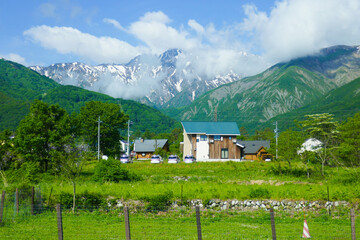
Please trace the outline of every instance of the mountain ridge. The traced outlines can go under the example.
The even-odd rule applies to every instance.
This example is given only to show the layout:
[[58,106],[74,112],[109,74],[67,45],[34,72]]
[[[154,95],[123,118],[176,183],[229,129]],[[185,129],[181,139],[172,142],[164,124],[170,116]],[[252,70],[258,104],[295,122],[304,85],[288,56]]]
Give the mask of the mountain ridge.
[[[179,49],[170,49],[157,56],[140,55],[125,64],[104,64],[92,66],[81,63],[65,63],[53,64],[47,67],[33,66],[29,68],[62,84],[73,85],[114,96],[117,94],[123,94],[126,98],[130,98],[158,108],[165,108],[171,106],[178,107],[190,104],[196,98],[207,91],[226,83],[236,81],[242,77],[234,73],[227,74],[210,78],[197,74],[189,61],[180,67],[176,65],[179,58],[184,57],[184,52]],[[132,94],[122,89],[127,88],[131,89],[135,86],[143,86],[135,90],[135,88]],[[112,89],[107,88],[107,84],[112,85]],[[114,93],[114,87],[120,90]],[[175,96],[179,101],[172,100]],[[108,81],[111,77],[114,81]]]
[[[171,116],[179,120],[197,120],[201,121],[208,120],[214,120],[216,115],[217,120],[222,121],[236,121],[238,125],[253,129],[253,128],[265,123],[278,115],[286,113],[316,101],[330,91],[346,84],[360,76],[360,55],[358,46],[351,47],[347,46],[335,46],[328,49],[324,49],[317,55],[295,59],[285,63],[280,63],[273,66],[261,73],[254,76],[243,78],[235,82],[225,84],[204,94],[188,106],[178,109],[168,109],[164,111]],[[315,72],[314,69],[321,69]],[[330,56],[325,54],[330,52]],[[317,66],[313,65],[317,62]]]

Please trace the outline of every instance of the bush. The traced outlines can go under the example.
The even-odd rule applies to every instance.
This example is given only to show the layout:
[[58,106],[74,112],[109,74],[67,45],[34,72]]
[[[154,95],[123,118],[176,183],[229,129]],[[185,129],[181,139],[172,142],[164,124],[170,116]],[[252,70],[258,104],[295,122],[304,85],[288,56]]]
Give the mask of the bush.
[[251,189],[250,194],[249,192],[249,197],[252,199],[256,199],[260,198],[269,199],[270,197],[271,196],[269,191],[265,188],[257,188],[255,189]]
[[109,159],[107,160],[102,160],[96,165],[94,174],[93,179],[98,182],[106,182],[110,181],[112,182],[127,181],[138,180],[139,179],[136,175],[131,173],[127,170],[122,168],[120,162],[117,160],[113,159]]
[[146,200],[149,202],[146,210],[154,212],[155,211],[164,211],[168,209],[168,208],[171,204],[171,200],[173,197],[173,192],[169,190],[170,191],[164,192],[166,193],[161,194],[145,199]]
[[[100,206],[103,202],[102,196],[98,193],[91,193],[87,191],[84,192],[79,194],[76,194],[76,206],[79,206],[87,208],[89,207],[91,208]],[[58,197],[58,201],[61,205],[70,207],[73,203],[73,193],[61,192],[59,196]]]

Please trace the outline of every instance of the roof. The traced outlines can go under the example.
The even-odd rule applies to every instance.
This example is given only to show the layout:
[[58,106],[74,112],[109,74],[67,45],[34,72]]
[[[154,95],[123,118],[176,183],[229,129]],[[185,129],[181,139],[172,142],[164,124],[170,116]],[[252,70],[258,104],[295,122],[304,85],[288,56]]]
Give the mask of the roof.
[[165,144],[166,144],[168,140],[166,139],[156,139],[158,140],[152,139],[145,139],[143,140],[135,140],[134,149],[135,152],[154,152],[157,144],[157,148],[163,148]]
[[237,143],[245,147],[244,149],[244,153],[247,154],[252,153],[256,153],[261,147],[270,148],[270,142],[269,140],[263,141],[244,141],[238,140]]
[[184,129],[187,134],[197,134],[216,135],[240,135],[240,132],[236,122],[182,122],[182,125]]

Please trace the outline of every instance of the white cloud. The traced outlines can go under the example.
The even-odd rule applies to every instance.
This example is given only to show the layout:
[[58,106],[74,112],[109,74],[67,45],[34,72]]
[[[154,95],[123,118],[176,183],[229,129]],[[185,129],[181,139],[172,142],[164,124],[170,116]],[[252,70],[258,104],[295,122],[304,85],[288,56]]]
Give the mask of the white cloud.
[[19,55],[14,53],[9,53],[11,54],[7,54],[1,55],[0,53],[0,57],[5,59],[8,60],[19,63],[23,65],[28,66],[28,64],[25,59],[25,58]]
[[241,29],[253,35],[253,39],[264,52],[264,56],[273,63],[280,61],[288,60],[292,58],[306,55],[314,53],[322,48],[340,44],[347,45],[355,45],[359,44],[360,38],[360,22],[358,18],[360,10],[360,2],[357,0],[285,0],[276,3],[270,14],[258,11],[255,6],[249,5],[244,7],[247,18],[241,23]]
[[22,33],[33,41],[49,49],[53,49],[62,54],[75,54],[86,59],[88,59],[96,63],[125,63],[137,55],[142,51],[140,47],[135,47],[123,41],[109,37],[98,37],[85,33],[83,33],[76,29],[69,27],[51,27],[43,25],[31,28]]
[[122,26],[119,22],[113,19],[105,18],[102,20],[106,23],[112,24],[115,28],[119,29],[120,30],[125,31],[127,30],[123,27]]
[[95,84],[87,89],[91,90],[101,92],[106,94],[117,98],[132,99],[139,99],[147,95],[150,95],[151,91],[160,88],[160,82],[165,76],[161,73],[155,76],[152,70],[156,67],[160,65],[160,60],[157,56],[145,54],[139,57],[139,61],[142,63],[142,67],[139,71],[135,71],[133,76],[136,80],[135,82],[127,83],[115,78],[110,72],[106,72],[99,76],[99,80],[94,83]]
[[184,30],[178,30],[168,25],[171,21],[165,14],[161,12],[148,12],[136,22],[132,23],[127,31],[142,41],[155,53],[160,53],[166,50],[173,48],[180,48],[186,50],[194,48],[198,45],[197,39],[190,37],[188,33]]
[[192,19],[191,18],[188,22],[188,25],[193,29],[199,34],[203,34],[205,31],[204,27],[201,25],[196,21]]
[[156,11],[158,12],[148,12],[144,14],[145,15],[140,18],[141,23],[142,22],[155,22],[165,24],[167,24],[171,22],[170,18],[165,14],[161,11]]

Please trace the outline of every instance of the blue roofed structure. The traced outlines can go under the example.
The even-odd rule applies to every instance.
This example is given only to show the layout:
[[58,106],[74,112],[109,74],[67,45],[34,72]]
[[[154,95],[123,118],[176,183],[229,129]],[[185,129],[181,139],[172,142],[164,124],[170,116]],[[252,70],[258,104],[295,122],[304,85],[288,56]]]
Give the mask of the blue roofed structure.
[[241,160],[243,153],[243,146],[236,143],[236,137],[240,135],[240,132],[236,122],[193,122],[185,121],[182,122],[184,139],[183,146],[183,156],[192,155],[199,161],[226,161],[230,160],[234,161]]
[[236,122],[182,122],[183,127],[187,134],[197,134],[216,135],[240,135],[240,132]]

